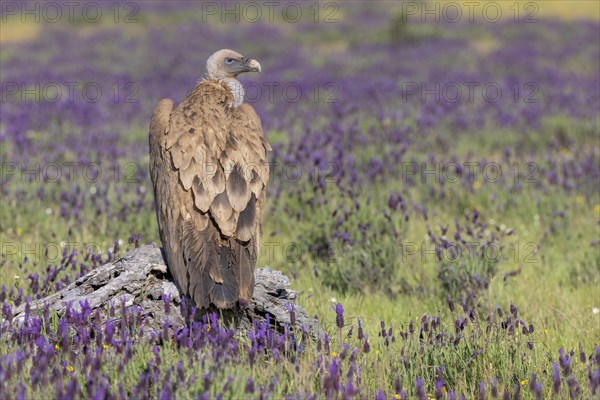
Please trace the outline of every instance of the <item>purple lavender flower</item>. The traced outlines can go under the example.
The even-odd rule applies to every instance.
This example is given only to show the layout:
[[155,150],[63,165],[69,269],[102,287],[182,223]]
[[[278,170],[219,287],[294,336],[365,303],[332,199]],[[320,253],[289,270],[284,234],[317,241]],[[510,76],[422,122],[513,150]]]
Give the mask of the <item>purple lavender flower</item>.
[[447,298],[449,308],[452,313],[454,313],[455,309],[455,306],[453,301],[450,295],[448,295]]
[[559,363],[563,371],[564,376],[569,376],[571,372],[571,364],[572,360],[568,353],[566,355],[562,347],[559,350]]
[[255,391],[255,387],[252,377],[248,377],[248,379],[245,385],[245,390],[244,388],[245,393],[249,394],[253,394]]
[[569,389],[569,394],[571,399],[574,399],[581,396],[581,389],[577,380],[575,377],[572,376],[567,379],[567,385]]
[[501,308],[500,309],[499,305],[496,305],[497,312],[499,317],[502,318],[503,316],[503,312]]
[[534,392],[536,396],[536,400],[540,400],[543,398],[542,395],[542,386],[541,382],[537,381],[535,385]]
[[443,380],[439,379],[436,379],[435,384],[436,394],[435,392],[436,399],[442,399],[444,396],[444,388],[445,388]]
[[493,398],[497,398],[498,396],[497,380],[495,378],[493,379],[492,379],[490,384],[491,388],[491,394]]
[[468,312],[468,316],[471,321],[471,322],[475,322],[476,320],[475,314],[473,310],[469,310]]
[[329,394],[338,393],[341,387],[340,382],[340,368],[337,359],[333,358],[330,362],[328,369],[328,374],[325,378],[325,383],[324,385],[326,393]]
[[423,385],[423,379],[422,381],[421,377],[418,377],[417,376],[415,386],[416,384],[416,393],[419,399],[422,400],[426,400],[427,398]]
[[479,355],[483,353],[483,351],[484,350],[480,349],[476,351],[471,355],[470,359],[473,360],[479,356]]
[[341,304],[337,303],[335,308],[336,316],[336,324],[339,329],[342,329],[344,326],[344,315],[343,317],[344,310]]
[[560,390],[561,382],[560,373],[558,365],[555,363],[553,363],[553,389],[555,394],[558,394]]
[[595,395],[598,390],[600,386],[600,367],[596,368],[589,378],[590,382],[590,388],[592,395]]
[[400,380],[400,376],[398,375],[396,375],[394,383],[394,389],[396,394],[399,394],[402,389],[401,381]]
[[469,309],[467,303],[465,299],[463,299],[462,302],[462,308],[464,313],[468,313],[469,311]]
[[360,340],[364,339],[364,335],[362,326],[360,318],[357,318],[358,327],[357,338]]
[[359,393],[359,390],[355,388],[351,380],[348,380],[345,387],[344,388],[343,394],[343,398],[352,398],[357,394]]

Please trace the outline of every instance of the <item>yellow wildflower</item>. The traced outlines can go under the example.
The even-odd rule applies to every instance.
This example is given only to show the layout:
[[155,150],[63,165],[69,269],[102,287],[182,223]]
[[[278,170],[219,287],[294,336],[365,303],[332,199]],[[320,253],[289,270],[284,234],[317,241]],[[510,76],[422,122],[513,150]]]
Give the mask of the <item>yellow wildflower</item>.
[[338,354],[334,351],[332,351],[331,354],[332,357],[336,357],[337,355]]
[[576,204],[581,205],[585,203],[585,197],[583,196],[576,196],[575,200]]
[[102,348],[103,346],[103,349],[108,349],[109,347],[109,345],[107,344],[103,344]]
[[74,371],[74,367],[72,365],[68,365],[67,367],[67,371],[69,372],[73,372]]
[[59,351],[61,348],[59,344],[55,344],[54,349],[57,351]]
[[394,395],[394,399],[398,399],[397,400],[401,399],[400,395],[397,393],[395,394]]
[[16,235],[20,236],[23,232],[23,228],[21,227],[17,227],[15,231],[16,231]]
[[525,380],[521,380],[520,383],[523,387],[525,385],[528,383],[528,380],[524,379]]
[[475,181],[473,184],[473,189],[476,190],[477,190],[481,187],[481,183],[479,181]]
[[600,203],[599,203],[595,205],[594,210],[596,214],[600,215]]

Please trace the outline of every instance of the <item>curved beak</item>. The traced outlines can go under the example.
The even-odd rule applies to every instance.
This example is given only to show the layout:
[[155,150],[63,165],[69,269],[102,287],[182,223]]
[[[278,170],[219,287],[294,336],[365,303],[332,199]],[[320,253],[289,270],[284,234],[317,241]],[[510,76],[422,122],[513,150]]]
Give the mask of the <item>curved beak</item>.
[[261,71],[261,66],[259,62],[257,60],[253,59],[248,59],[245,62],[246,67],[249,72],[258,72],[260,75]]

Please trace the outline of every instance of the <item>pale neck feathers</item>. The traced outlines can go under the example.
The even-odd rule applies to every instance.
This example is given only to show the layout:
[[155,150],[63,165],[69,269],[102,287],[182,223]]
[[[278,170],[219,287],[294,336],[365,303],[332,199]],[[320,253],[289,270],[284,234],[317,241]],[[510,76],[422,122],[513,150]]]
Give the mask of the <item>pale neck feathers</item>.
[[233,96],[234,100],[230,107],[235,108],[239,107],[243,103],[244,99],[245,92],[243,86],[237,79],[233,78],[225,78],[220,81],[227,86],[231,92]]

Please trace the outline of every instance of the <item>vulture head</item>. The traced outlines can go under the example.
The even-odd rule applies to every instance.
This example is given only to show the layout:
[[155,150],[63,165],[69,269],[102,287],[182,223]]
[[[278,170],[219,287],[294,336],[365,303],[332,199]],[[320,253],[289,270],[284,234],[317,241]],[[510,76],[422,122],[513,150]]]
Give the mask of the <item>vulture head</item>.
[[261,67],[258,61],[243,56],[235,51],[227,49],[223,49],[216,52],[208,58],[206,67],[207,71],[207,78],[218,80],[220,79],[235,78],[240,74],[246,72],[261,72]]

